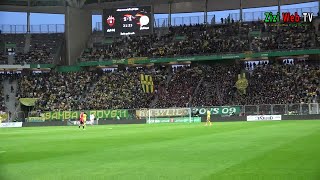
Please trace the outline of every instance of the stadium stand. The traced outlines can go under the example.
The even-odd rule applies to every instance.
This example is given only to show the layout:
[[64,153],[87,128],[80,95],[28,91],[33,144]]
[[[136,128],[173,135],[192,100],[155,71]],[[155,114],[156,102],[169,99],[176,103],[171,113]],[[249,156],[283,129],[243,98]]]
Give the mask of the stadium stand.
[[31,76],[23,76],[20,82],[19,97],[40,98],[35,108],[38,110],[46,111],[65,110],[78,110],[101,109],[124,109],[149,107],[150,103],[154,98],[156,92],[148,94],[143,92],[139,77],[140,73],[151,74],[154,78],[154,83],[159,84],[165,79],[165,71],[156,70],[148,71],[144,69],[128,69],[128,70],[116,72],[90,72],[68,73],[60,73],[52,72],[44,74],[38,74]]
[[210,65],[202,65],[201,68],[203,72],[203,81],[199,86],[199,90],[195,92],[195,93],[192,99],[192,105],[197,106],[228,105],[233,102],[230,102],[230,92],[234,91],[237,75],[241,72],[241,68],[239,64],[233,63],[231,64],[227,63],[217,63]]
[[188,104],[191,97],[197,85],[201,79],[202,71],[199,67],[180,67],[176,69],[175,69],[171,80],[166,87],[162,89],[159,93],[159,100],[156,105],[156,107],[164,108],[165,107],[184,107]]
[[[306,103],[315,101],[319,96],[319,64],[306,62],[281,64],[277,63],[261,63],[254,65],[242,65],[236,62],[228,63],[210,63],[194,64],[190,67],[183,67],[173,68],[171,72],[161,68],[157,70],[129,68],[125,71],[113,72],[103,72],[54,73],[44,74],[21,77],[19,97],[33,97],[40,98],[35,108],[44,111],[98,109],[116,109],[147,108],[151,106],[163,108],[168,107],[205,106],[264,104]],[[202,55],[232,53],[250,51],[266,51],[304,49],[319,47],[320,38],[311,27],[282,27],[266,26],[261,21],[241,24],[233,23],[210,26],[202,25],[179,26],[169,28],[169,32],[160,36],[155,34],[150,35],[115,38],[102,44],[96,44],[91,48],[87,48],[80,57],[80,61],[94,61],[99,60],[103,61],[122,58],[141,57],[168,57]],[[63,39],[63,34],[36,34],[31,36],[30,50],[27,54],[19,52],[16,57],[16,63],[52,63],[54,55]],[[151,74],[154,79],[155,92],[150,94],[144,93],[139,82],[139,73]],[[247,71],[247,77],[249,84],[246,95],[240,95],[235,86],[238,74]],[[23,35],[13,35],[4,38],[10,41],[16,41],[20,48],[24,46]]]
[[91,95],[86,98],[85,103],[86,101],[84,109],[128,109],[135,108],[148,107],[150,103],[152,96],[147,96],[149,95],[144,93],[141,87],[139,79],[139,73],[136,71],[127,71],[123,72],[119,72],[107,73],[102,74],[99,78],[98,82],[94,85],[90,92]]
[[[282,64],[278,62],[267,64],[263,63],[259,63],[251,70],[247,71],[248,86],[246,95],[240,95],[235,86],[238,74],[246,69],[238,63],[221,63],[201,64],[196,66],[190,67],[185,66],[172,69],[172,77],[168,82],[166,69],[151,70],[131,68],[125,71],[113,72],[90,72],[68,73],[53,73],[21,77],[20,97],[27,97],[40,98],[36,108],[44,111],[65,110],[104,109],[117,109],[148,108],[158,94],[158,100],[154,106],[159,108],[172,107],[200,106],[242,105],[265,104],[313,103],[319,98],[320,84],[319,80],[320,72],[320,68],[319,64],[306,61],[303,62],[287,63]],[[144,93],[141,87],[139,76],[142,73],[154,76],[155,92],[150,94]]]
[[5,97],[3,93],[2,77],[0,80],[1,85],[0,83],[0,87],[1,88],[0,95],[0,111],[5,111],[6,110],[5,103]]
[[51,111],[62,110],[68,110],[81,109],[84,103],[83,99],[88,91],[91,84],[95,78],[95,74],[90,72],[69,73],[65,73],[49,72],[51,73],[39,74],[35,74],[31,76],[23,76],[19,83],[20,85],[18,97],[40,98],[35,108],[39,110]]
[[315,102],[319,97],[319,93],[320,83],[319,79],[320,75],[320,64],[317,62],[313,62],[303,61],[301,62],[297,62],[290,64],[278,64],[280,63],[258,65],[252,72],[248,79],[249,83],[247,91],[247,95],[243,96],[236,93],[230,94],[230,99],[231,99],[229,103],[242,105],[253,104],[280,104],[303,103],[311,103]]
[[0,64],[8,64],[8,60],[7,56],[5,52],[5,44],[15,44],[16,46],[16,52],[22,52],[25,45],[25,35],[23,34],[0,34]]
[[[319,47],[319,43],[315,43],[315,32],[313,26],[291,27],[282,27],[278,30],[276,26],[267,26],[260,22],[254,22],[250,23],[244,23],[240,28],[238,23],[233,23],[213,26],[197,25],[171,27],[168,33],[161,36],[153,35],[120,38],[116,39],[112,42],[104,44],[95,44],[95,46],[84,51],[80,59],[82,61],[104,60],[135,57],[162,57],[203,55],[225,53],[232,53],[248,51],[263,51],[310,48]],[[250,32],[258,32],[258,36],[251,37]]]
[[21,52],[17,54],[15,59],[17,64],[26,63],[31,64],[29,63],[38,64],[50,64],[54,63],[54,58],[57,52],[59,45],[60,47],[64,37],[64,35],[59,33],[54,33],[52,34],[32,34],[31,39],[29,52],[25,53]]
[[7,57],[4,52],[0,52],[0,64],[8,64],[8,60]]

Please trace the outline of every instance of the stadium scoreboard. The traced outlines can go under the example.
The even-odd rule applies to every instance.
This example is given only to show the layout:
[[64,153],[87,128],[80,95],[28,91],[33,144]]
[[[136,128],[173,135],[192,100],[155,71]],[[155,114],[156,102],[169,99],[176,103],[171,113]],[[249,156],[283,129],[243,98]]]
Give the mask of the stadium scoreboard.
[[149,34],[152,32],[153,28],[153,18],[151,10],[151,6],[142,6],[140,7],[129,7],[125,8],[105,9],[103,11],[102,21],[103,23],[104,35],[110,37],[115,36],[138,35]]

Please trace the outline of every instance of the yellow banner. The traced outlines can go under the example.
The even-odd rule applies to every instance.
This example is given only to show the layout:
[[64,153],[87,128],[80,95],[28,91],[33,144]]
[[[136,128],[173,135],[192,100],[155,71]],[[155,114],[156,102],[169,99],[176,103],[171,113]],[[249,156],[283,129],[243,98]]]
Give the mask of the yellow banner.
[[140,74],[140,79],[141,85],[142,87],[144,92],[147,93],[153,93],[154,91],[154,86],[152,76],[143,74]]
[[[161,117],[182,116],[187,116],[189,114],[188,109],[153,109],[151,110],[150,111],[150,116],[153,117]],[[145,118],[149,117],[149,110],[145,109],[146,110],[136,110],[136,116],[139,118]]]
[[20,98],[19,100],[21,104],[23,104],[25,106],[35,106],[35,102],[39,99],[37,98]]
[[0,122],[8,119],[8,113],[4,112],[1,112],[0,115]]
[[246,78],[245,73],[241,73],[243,74],[238,74],[238,79],[236,83],[236,88],[238,89],[239,93],[244,94],[246,94],[246,90],[248,86],[248,80]]

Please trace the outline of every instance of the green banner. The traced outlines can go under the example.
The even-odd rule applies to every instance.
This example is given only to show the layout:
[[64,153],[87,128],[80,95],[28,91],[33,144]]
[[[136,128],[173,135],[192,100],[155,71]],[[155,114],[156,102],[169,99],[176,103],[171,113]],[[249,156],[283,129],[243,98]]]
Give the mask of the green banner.
[[14,43],[5,43],[5,47],[6,49],[9,48],[16,48],[16,44]]
[[[87,115],[87,120],[89,120],[90,113],[95,115],[95,119],[113,119],[118,117],[122,119],[124,118],[128,118],[128,110],[92,110],[88,111],[84,111]],[[73,119],[77,120],[81,117],[80,116],[81,111],[59,111],[55,112],[46,112],[41,115],[42,118],[43,116],[45,120],[66,120]]]
[[140,64],[161,63],[166,63],[184,61],[201,61],[214,60],[235,59],[243,59],[249,57],[255,58],[268,57],[279,57],[284,56],[303,55],[320,54],[320,49],[309,49],[307,50],[303,50],[281,51],[263,52],[253,53],[253,52],[248,55],[248,53],[226,54],[221,55],[199,56],[184,57],[166,58],[148,58],[144,57],[140,58],[139,57],[135,58],[104,61],[97,61],[81,62],[77,65],[82,66],[110,66],[120,64],[126,65],[131,64]]
[[41,69],[48,68],[53,68],[56,66],[53,64],[30,64],[30,68],[43,68]]
[[152,118],[146,123],[197,123],[201,122],[201,117],[191,117],[191,121],[188,117],[179,117],[177,118]]
[[29,122],[43,122],[46,120],[42,117],[28,117],[27,120]]
[[199,113],[200,116],[202,116],[206,115],[208,110],[210,111],[212,115],[226,115],[235,114],[239,114],[241,113],[241,109],[240,106],[224,106],[220,107],[198,107],[192,108],[193,115]]

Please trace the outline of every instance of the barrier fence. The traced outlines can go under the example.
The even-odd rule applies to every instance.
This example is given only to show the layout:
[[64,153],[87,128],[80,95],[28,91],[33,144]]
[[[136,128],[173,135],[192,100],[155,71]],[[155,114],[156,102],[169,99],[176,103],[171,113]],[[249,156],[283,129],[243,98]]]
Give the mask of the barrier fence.
[[[41,25],[30,25],[30,33],[61,33],[65,32],[65,24],[45,24]],[[194,16],[190,16],[172,17],[171,20],[172,26],[203,24],[204,22],[204,15],[200,15]],[[0,25],[0,30],[4,33],[27,33],[27,25]],[[247,10],[244,10],[243,15],[243,21],[245,22],[263,20],[265,19],[265,14],[264,16],[265,11],[245,12]],[[315,17],[319,11],[319,6],[313,7],[294,8],[286,9],[281,9],[281,12],[289,12],[291,13],[298,12],[298,14],[302,14],[304,12],[313,12]],[[215,16],[216,12],[208,12],[207,19],[209,24],[221,24],[221,17]],[[156,18],[154,21],[154,27],[168,27],[168,18]],[[240,12],[238,13],[230,13],[230,20],[239,21],[240,19]],[[102,31],[102,22],[97,22],[95,25],[94,30],[98,31]],[[277,13],[277,10],[273,10],[269,12]],[[227,18],[226,16],[222,18]]]
[[[65,31],[65,25],[63,24],[42,24],[40,25],[30,25],[30,33],[64,33]],[[2,33],[9,33],[14,34],[27,33],[27,25],[12,25],[2,24],[1,26],[0,24],[0,29]]]
[[[191,111],[191,116],[206,116],[209,110],[213,116],[218,116],[222,117],[229,116],[237,116],[260,115],[309,115],[320,114],[320,109],[318,103],[310,103],[308,104],[274,104],[252,105],[247,105],[241,106],[237,105],[233,106],[219,106],[197,107],[190,107]],[[149,117],[148,113],[148,109],[111,109],[107,110],[92,110],[84,111],[87,115],[87,120],[90,120],[90,115],[94,113],[95,119],[104,120],[112,120],[116,121],[131,120],[138,120],[145,119]],[[51,120],[59,120],[57,121],[66,120],[79,120],[79,118],[81,111],[53,111],[51,112],[29,112],[28,117],[25,121],[30,122],[41,122]],[[155,117],[178,117],[181,108],[168,108],[166,109],[152,109]],[[24,118],[24,113],[20,112],[17,118]],[[21,122],[25,119],[20,119]]]

